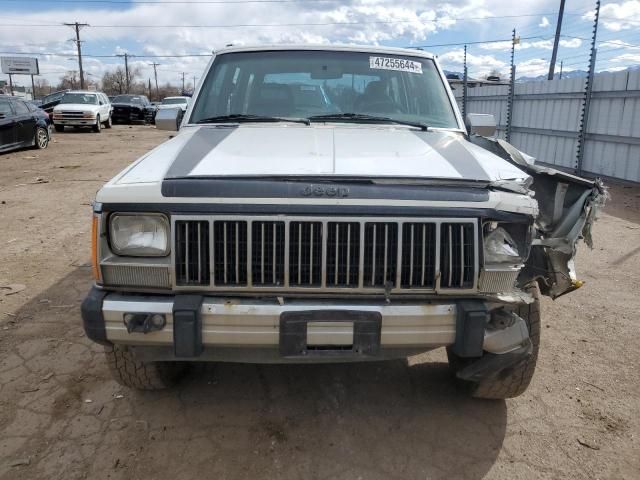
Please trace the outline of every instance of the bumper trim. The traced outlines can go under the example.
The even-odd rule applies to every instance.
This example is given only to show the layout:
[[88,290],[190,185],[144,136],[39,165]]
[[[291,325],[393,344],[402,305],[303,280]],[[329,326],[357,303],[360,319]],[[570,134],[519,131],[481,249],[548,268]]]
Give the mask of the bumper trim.
[[203,302],[203,297],[198,295],[176,295],[172,310],[173,318],[173,338],[174,352],[176,357],[197,357],[203,352],[201,307]]
[[99,344],[106,345],[111,345],[111,343],[107,338],[106,326],[103,311],[103,302],[108,292],[92,287],[87,296],[81,304],[81,314],[83,321],[84,331],[88,338]]

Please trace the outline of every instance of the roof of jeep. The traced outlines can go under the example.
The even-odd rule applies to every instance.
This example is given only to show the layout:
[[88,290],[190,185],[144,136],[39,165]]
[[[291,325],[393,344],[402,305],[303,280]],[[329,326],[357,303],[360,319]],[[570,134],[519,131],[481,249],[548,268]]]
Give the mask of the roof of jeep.
[[278,44],[264,45],[249,45],[235,46],[231,45],[213,52],[215,55],[236,52],[272,51],[293,50],[299,51],[302,50],[325,51],[346,51],[372,53],[408,55],[413,56],[418,56],[433,59],[434,55],[428,52],[418,49],[414,49],[367,45],[346,45],[336,44],[332,45],[312,44]]

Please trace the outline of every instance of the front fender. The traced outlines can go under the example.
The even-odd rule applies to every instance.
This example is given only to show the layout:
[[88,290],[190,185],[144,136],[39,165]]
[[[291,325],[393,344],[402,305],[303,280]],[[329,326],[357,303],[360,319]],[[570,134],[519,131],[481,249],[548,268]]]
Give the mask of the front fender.
[[579,288],[584,283],[577,279],[574,261],[578,241],[582,238],[589,247],[593,248],[591,231],[592,226],[608,197],[607,189],[599,178],[592,180],[580,177],[552,168],[535,164],[533,159],[505,141],[476,136],[471,136],[470,140],[524,170],[531,176],[532,182],[529,186],[506,181],[495,182],[494,188],[508,189],[522,193],[527,190],[538,201],[539,213],[535,221],[535,233],[530,254],[518,280],[521,286],[537,280],[542,294],[555,298]]

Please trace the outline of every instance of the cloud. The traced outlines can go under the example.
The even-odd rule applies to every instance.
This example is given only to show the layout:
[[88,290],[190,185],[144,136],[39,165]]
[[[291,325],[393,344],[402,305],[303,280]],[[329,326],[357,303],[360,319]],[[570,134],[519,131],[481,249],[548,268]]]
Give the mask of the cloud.
[[[600,7],[600,15],[601,25],[606,29],[612,31],[616,31],[636,29],[640,28],[640,0],[629,0],[629,1],[618,3],[608,3]],[[595,12],[589,12],[581,18],[588,20],[593,20]]]
[[551,24],[546,16],[543,16],[541,20],[540,24],[538,24],[538,27],[543,28],[545,28],[549,26]]
[[[520,50],[537,49],[552,50],[553,46],[553,40],[546,39],[542,40],[522,41],[516,45],[516,51]],[[509,51],[511,48],[511,41],[504,41],[478,45],[481,49],[495,51]],[[579,48],[582,44],[582,40],[577,38],[573,38],[569,39],[560,39],[560,46],[567,48]]]
[[[507,75],[509,70],[509,64],[491,55],[476,55],[467,53],[467,62],[469,74],[474,77],[483,77],[495,70],[499,71],[503,75]],[[462,71],[464,59],[464,49],[455,49],[438,56],[438,59],[445,70]]]

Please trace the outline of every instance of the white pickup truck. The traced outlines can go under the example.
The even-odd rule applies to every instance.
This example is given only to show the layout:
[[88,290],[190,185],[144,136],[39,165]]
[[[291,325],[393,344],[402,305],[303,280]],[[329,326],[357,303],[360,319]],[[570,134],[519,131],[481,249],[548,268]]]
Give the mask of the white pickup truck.
[[544,168],[505,142],[484,137],[496,129],[490,116],[470,116],[466,127],[436,58],[426,52],[378,47],[266,46],[229,48],[216,52],[181,123],[178,109],[159,110],[156,127],[180,132],[121,172],[98,192],[93,209],[93,267],[95,282],[81,309],[87,337],[104,345],[109,365],[118,382],[144,390],[168,387],[191,361],[270,362],[348,362],[399,358],[446,346],[454,376],[476,397],[505,398],[522,394],[533,375],[539,346],[541,293],[554,298],[581,286],[572,266],[577,239],[590,240],[590,226],[606,195],[601,183]]

